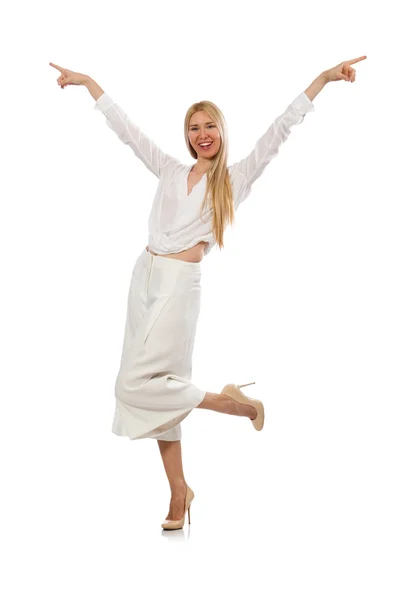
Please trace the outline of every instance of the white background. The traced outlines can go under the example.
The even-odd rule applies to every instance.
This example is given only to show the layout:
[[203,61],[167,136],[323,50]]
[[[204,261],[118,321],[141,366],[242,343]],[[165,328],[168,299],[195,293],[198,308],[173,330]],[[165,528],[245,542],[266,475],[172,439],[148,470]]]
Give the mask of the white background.
[[[396,337],[397,329],[395,136],[395,29],[388,3],[334,2],[327,7],[316,2],[244,3],[143,2],[26,2],[8,6],[1,24],[2,92],[1,262],[2,266],[1,359],[2,551],[1,597],[11,600],[37,597],[54,600],[185,598],[311,599],[396,598]],[[74,85],[61,90],[50,62],[90,75],[163,150],[192,165],[183,137],[183,119],[190,104],[204,98],[216,103],[226,117],[230,139],[229,165],[247,155],[275,118],[324,70],[365,54],[368,58],[356,65],[356,83],[331,82],[313,99],[314,109],[289,137],[236,213],[236,225],[226,231],[224,251],[214,248],[202,261],[202,304],[194,354],[193,379],[200,388],[218,393],[226,383],[257,382],[245,392],[265,402],[265,428],[257,433],[247,419],[196,409],[182,423],[182,446],[185,478],[195,492],[191,525],[178,532],[163,532],[160,525],[168,511],[170,494],[157,442],[115,437],[111,432],[114,407],[114,384],[119,366],[128,288],[133,264],[147,243],[147,221],[158,180],[110,130],[86,88]]]

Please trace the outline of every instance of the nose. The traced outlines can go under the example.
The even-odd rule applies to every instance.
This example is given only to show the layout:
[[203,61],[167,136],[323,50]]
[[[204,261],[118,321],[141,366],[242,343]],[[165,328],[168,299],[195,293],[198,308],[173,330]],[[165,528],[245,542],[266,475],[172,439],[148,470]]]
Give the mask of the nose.
[[209,135],[205,130],[205,126],[203,126],[198,134],[197,140],[199,144],[200,143],[208,141],[211,139]]
[[198,139],[198,143],[203,143],[209,141],[211,141],[211,138],[208,133],[207,135],[204,131],[199,137]]

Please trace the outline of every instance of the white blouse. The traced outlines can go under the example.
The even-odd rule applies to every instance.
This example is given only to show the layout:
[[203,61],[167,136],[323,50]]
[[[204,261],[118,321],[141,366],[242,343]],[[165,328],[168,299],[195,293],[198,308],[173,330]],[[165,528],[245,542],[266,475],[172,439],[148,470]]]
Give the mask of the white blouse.
[[[165,153],[148,138],[128,116],[107,94],[103,93],[96,101],[94,108],[100,110],[106,117],[106,122],[124,144],[130,146],[134,153],[159,180],[148,222],[148,246],[156,254],[178,253],[194,246],[201,241],[207,242],[204,253],[208,253],[216,242],[211,231],[213,208],[204,210],[200,219],[200,207],[204,197],[207,177],[205,173],[189,194],[187,188],[187,177],[195,163],[189,165],[183,164],[177,159]],[[288,137],[293,126],[302,122],[306,113],[314,110],[313,104],[303,91],[273,123],[257,141],[254,148],[248,156],[228,167],[232,188],[235,211],[250,193],[252,184],[262,173],[264,169],[277,154],[281,145]]]

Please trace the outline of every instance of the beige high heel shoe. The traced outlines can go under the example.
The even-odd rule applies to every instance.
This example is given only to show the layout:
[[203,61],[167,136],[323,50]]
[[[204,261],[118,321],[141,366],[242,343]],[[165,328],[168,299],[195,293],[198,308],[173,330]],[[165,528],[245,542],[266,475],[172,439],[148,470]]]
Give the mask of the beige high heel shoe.
[[190,524],[190,506],[192,501],[194,497],[194,493],[188,485],[187,487],[185,501],[184,514],[183,518],[179,520],[165,520],[162,524],[162,528],[167,530],[171,530],[180,529],[184,527],[186,511],[188,511],[189,526]]
[[259,431],[263,428],[265,416],[264,411],[264,407],[262,403],[258,400],[249,397],[243,394],[240,390],[240,388],[250,385],[255,384],[255,382],[241,385],[227,384],[222,390],[221,394],[225,394],[230,396],[239,403],[246,404],[253,406],[257,411],[257,417],[251,420],[255,429]]

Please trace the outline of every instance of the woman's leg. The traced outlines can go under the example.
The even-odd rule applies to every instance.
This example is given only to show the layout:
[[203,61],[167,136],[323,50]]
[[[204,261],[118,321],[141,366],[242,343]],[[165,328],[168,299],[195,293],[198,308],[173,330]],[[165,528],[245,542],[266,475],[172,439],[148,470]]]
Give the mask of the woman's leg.
[[196,408],[203,408],[232,415],[241,416],[246,416],[252,419],[255,419],[257,415],[256,409],[250,405],[239,403],[229,396],[225,394],[219,394],[207,392],[202,402]]
[[[173,441],[157,440],[171,491],[171,498],[169,512],[166,518],[168,520],[178,520],[182,518],[184,513],[184,504],[186,492],[186,483],[183,471],[181,447],[181,440]],[[238,416],[246,416],[252,419],[256,418],[257,412],[254,407],[236,402],[234,399],[227,395],[207,392],[203,400],[197,407]]]
[[187,487],[183,472],[181,446],[181,441],[171,441],[157,440],[164,466],[171,490],[171,498],[169,511],[166,520],[178,520],[182,518],[184,514],[184,505]]

